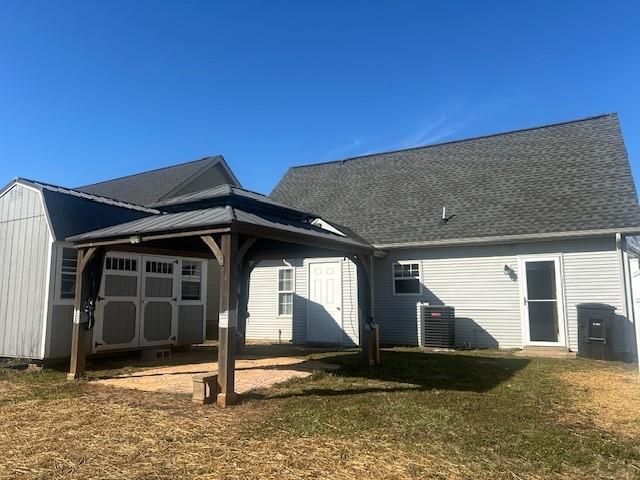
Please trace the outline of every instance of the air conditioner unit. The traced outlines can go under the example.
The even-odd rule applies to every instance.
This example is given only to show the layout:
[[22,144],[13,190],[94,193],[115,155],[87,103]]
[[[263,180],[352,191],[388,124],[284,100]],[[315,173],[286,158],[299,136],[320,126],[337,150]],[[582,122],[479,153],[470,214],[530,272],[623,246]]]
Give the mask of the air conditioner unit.
[[455,348],[455,307],[446,306],[422,305],[422,312],[424,339],[424,346],[428,347],[445,348]]

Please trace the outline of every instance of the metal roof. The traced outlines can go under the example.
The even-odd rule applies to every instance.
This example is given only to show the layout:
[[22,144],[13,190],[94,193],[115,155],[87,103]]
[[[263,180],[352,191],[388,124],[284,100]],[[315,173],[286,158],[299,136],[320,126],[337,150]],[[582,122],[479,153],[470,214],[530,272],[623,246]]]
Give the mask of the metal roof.
[[[148,206],[162,210],[169,210],[173,207],[190,205],[204,203],[208,200],[227,199],[230,197],[236,197],[276,207],[281,209],[306,214],[289,206],[274,200],[268,196],[231,185],[220,185],[211,188],[171,198],[154,203]],[[312,217],[316,215],[310,214],[305,215]]]
[[0,194],[15,184],[21,184],[40,191],[52,233],[57,240],[63,240],[68,236],[105,227],[111,225],[138,219],[158,212],[159,211],[73,190],[48,183],[20,178],[16,178],[0,191]]
[[227,226],[235,224],[263,227],[274,230],[296,234],[300,234],[318,239],[322,239],[346,246],[364,249],[372,249],[367,243],[337,234],[305,222],[258,214],[229,206],[155,215],[140,219],[69,237],[68,241],[78,244],[87,244],[117,239],[126,239],[133,236],[157,234],[183,233],[192,230],[201,230]]
[[[640,207],[617,115],[608,114],[580,120],[428,146],[378,154],[372,154],[345,160],[290,168],[271,194],[275,200],[304,210],[316,212],[325,220],[348,227],[379,248],[394,248],[404,245],[452,240],[541,235],[558,232],[622,230],[640,228]],[[442,221],[443,206],[448,216],[455,215],[447,222]]]

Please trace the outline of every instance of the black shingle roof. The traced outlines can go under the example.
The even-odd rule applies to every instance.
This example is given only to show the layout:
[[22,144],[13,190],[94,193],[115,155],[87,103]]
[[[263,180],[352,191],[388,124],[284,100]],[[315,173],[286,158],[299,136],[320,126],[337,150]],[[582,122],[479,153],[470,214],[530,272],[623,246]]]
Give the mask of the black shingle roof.
[[158,201],[181,185],[193,178],[220,160],[221,156],[213,156],[190,162],[140,173],[94,184],[79,187],[75,189],[85,192],[108,197],[140,205],[149,205]]
[[[617,115],[609,114],[575,121],[405,150],[362,156],[347,160],[290,168],[271,194],[274,199],[297,208],[317,213],[327,220],[347,226],[375,245],[461,239],[593,230],[636,228],[640,226],[640,209]],[[447,216],[456,214],[446,225],[441,221],[443,205],[447,207]]]

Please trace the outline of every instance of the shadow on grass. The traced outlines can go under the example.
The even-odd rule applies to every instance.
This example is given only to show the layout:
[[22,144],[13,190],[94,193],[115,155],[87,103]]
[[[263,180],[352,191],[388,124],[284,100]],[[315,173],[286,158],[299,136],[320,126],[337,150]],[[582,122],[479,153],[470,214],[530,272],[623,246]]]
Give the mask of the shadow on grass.
[[259,399],[272,397],[283,398],[305,396],[326,396],[357,395],[378,392],[422,391],[437,390],[476,392],[486,392],[507,381],[530,363],[529,359],[498,356],[478,356],[463,354],[431,353],[412,351],[382,351],[382,365],[377,367],[364,366],[358,353],[344,354],[323,358],[324,362],[336,364],[341,367],[325,379],[318,378],[320,385],[305,387],[303,383],[298,390],[292,389],[272,396],[267,392],[255,392],[248,394],[246,398]]

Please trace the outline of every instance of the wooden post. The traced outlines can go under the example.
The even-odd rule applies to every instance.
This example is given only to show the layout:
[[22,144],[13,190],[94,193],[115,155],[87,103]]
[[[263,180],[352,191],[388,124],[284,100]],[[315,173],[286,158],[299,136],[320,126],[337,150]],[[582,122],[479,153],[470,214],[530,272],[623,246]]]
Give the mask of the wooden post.
[[86,357],[89,350],[89,345],[92,334],[80,325],[80,317],[82,305],[87,290],[87,286],[84,281],[86,267],[96,251],[96,248],[78,249],[77,257],[74,309],[74,313],[72,329],[72,339],[70,365],[70,369],[66,380],[75,380],[79,378],[84,374],[86,366]]
[[372,298],[370,284],[371,280],[370,278],[371,272],[368,271],[369,262],[367,257],[358,255],[354,259],[357,267],[359,320],[360,330],[360,343],[362,348],[364,362],[370,365],[375,365],[377,356],[376,352],[378,348],[377,342],[375,341],[376,335],[374,331],[374,323],[372,315]]
[[217,397],[218,405],[225,407],[234,403],[236,399],[234,387],[235,379],[235,363],[237,331],[238,293],[238,272],[237,265],[238,239],[236,233],[226,233],[221,235],[221,249],[224,259],[224,263],[221,267],[220,278],[219,321],[218,358],[218,371],[219,393]]

